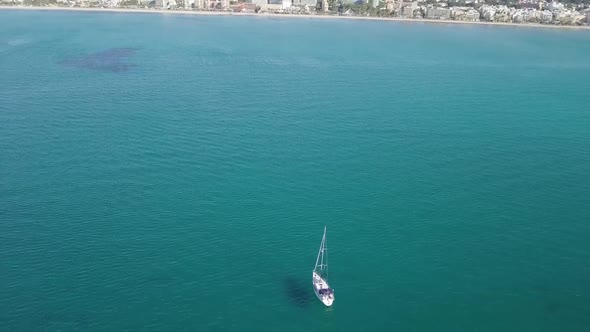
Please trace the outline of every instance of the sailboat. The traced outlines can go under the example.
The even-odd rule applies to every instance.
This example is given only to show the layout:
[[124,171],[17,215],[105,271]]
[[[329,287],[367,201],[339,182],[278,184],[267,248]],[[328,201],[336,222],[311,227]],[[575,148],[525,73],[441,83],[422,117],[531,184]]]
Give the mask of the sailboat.
[[313,282],[314,291],[319,300],[327,306],[331,306],[334,300],[334,290],[329,286],[328,281],[328,259],[327,248],[326,227],[324,227],[324,232],[321,243],[313,273],[312,284]]

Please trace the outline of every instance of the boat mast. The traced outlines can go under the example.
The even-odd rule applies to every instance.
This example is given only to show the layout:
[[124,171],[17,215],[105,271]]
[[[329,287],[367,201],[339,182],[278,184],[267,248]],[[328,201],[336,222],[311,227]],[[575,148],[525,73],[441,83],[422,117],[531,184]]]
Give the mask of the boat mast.
[[326,231],[326,227],[325,225],[324,236],[324,247],[325,255],[325,277],[326,283],[328,280],[328,255],[327,240]]
[[321,263],[319,264],[320,268],[320,271],[323,272],[324,260],[324,250],[326,238],[326,226],[324,230],[324,235],[323,235],[320,247],[316,261],[316,265],[315,266],[314,271],[316,271],[318,267],[318,263]]

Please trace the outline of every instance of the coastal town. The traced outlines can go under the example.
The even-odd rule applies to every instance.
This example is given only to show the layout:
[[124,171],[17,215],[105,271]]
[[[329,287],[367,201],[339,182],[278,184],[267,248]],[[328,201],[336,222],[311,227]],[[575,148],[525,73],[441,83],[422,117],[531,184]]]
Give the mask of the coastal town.
[[199,11],[235,13],[309,15],[361,17],[375,17],[444,22],[478,22],[545,25],[558,26],[590,26],[590,0],[579,0],[572,2],[553,2],[530,0],[425,0],[418,1],[399,0],[0,0],[0,6],[71,8],[95,8],[99,9],[112,8],[163,11]]

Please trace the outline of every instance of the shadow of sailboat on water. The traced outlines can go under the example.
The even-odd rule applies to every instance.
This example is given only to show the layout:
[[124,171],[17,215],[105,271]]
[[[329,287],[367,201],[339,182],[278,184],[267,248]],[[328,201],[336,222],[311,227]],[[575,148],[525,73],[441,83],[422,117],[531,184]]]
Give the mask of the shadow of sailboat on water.
[[292,304],[300,308],[304,308],[308,307],[313,299],[314,294],[311,288],[311,285],[307,285],[301,278],[297,278],[292,276],[288,276],[283,279],[283,286],[285,293],[291,304]]

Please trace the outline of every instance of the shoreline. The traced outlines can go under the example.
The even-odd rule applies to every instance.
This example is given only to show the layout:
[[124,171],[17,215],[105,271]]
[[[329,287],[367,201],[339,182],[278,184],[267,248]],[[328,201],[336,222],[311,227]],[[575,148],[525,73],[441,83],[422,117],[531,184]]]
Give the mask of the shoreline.
[[407,18],[383,17],[359,16],[315,15],[317,14],[277,14],[239,13],[227,11],[209,11],[175,10],[144,9],[124,8],[105,8],[42,6],[4,6],[0,5],[0,10],[21,10],[44,11],[102,12],[116,12],[127,13],[150,14],[187,15],[216,16],[242,16],[284,18],[330,19],[358,20],[415,23],[438,24],[474,25],[537,28],[579,30],[590,30],[590,26],[547,25],[543,24],[533,24],[494,22],[472,21],[442,20]]

